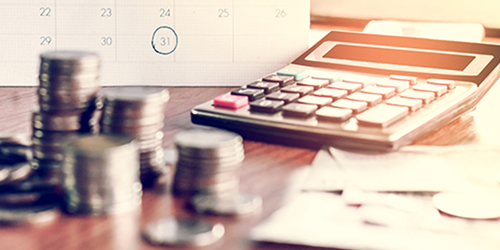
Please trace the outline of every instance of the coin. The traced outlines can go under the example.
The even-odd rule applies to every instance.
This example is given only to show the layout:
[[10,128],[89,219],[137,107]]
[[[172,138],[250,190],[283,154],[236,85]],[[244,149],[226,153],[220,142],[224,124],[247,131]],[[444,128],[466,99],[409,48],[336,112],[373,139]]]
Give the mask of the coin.
[[60,214],[57,203],[53,204],[27,207],[19,208],[0,208],[0,223],[3,224],[15,225],[28,224],[39,224],[51,222],[55,220]]
[[213,244],[221,239],[225,232],[224,226],[220,223],[212,224],[205,221],[185,219],[163,218],[149,224],[143,229],[143,237],[150,243],[154,245],[179,246],[198,246],[196,247],[207,246]]
[[29,133],[13,133],[11,134],[0,134],[0,146],[30,146],[31,144],[31,137],[30,139],[31,134]]
[[100,56],[92,52],[82,51],[54,51],[52,52],[47,52],[40,55],[40,73],[42,74],[46,73],[50,75],[73,75],[80,74],[84,75],[89,73],[93,73],[99,70],[100,66]]
[[[174,139],[179,155],[201,158],[218,158],[230,156],[242,151],[242,138],[237,134],[231,132],[220,130],[188,130],[177,134]],[[203,137],[203,141],[199,139]]]
[[101,132],[105,134],[121,134],[134,137],[139,145],[141,178],[144,186],[150,186],[149,183],[156,183],[153,179],[160,176],[164,171],[165,164],[164,164],[162,144],[163,144],[164,113],[166,103],[169,98],[169,91],[163,88],[151,87],[117,87],[103,90],[104,105],[102,115],[100,121]]
[[167,102],[169,99],[169,91],[163,88],[153,87],[120,87],[122,88],[117,88],[107,89],[103,91],[107,101],[120,105],[143,105],[149,103],[159,103],[161,104]]
[[433,203],[436,208],[442,212],[458,217],[472,219],[493,219],[500,218],[500,193],[486,192],[464,192],[460,193],[452,192],[442,192],[433,196]]
[[239,216],[252,214],[257,212],[261,210],[262,204],[262,198],[259,196],[241,192],[235,193],[222,195],[218,194],[212,195],[201,195],[201,194],[194,196],[191,200],[191,204],[195,210],[199,213],[209,213],[222,215],[226,215]]
[[63,176],[62,183],[64,190],[64,209],[71,213],[79,213],[99,215],[104,214],[115,214],[129,212],[140,208],[142,193],[142,186],[139,179],[139,172],[138,147],[133,138],[121,135],[82,135],[69,142],[66,147],[62,170]]

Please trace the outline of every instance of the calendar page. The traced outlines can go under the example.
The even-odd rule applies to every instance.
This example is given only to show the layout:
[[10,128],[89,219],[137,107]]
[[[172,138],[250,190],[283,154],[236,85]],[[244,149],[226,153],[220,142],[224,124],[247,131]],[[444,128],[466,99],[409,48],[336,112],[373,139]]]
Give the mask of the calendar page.
[[102,59],[101,84],[106,86],[127,85],[204,86],[239,86],[261,77],[286,65],[307,48],[308,42],[310,0],[1,0],[0,8],[0,85],[19,86],[36,86],[39,67],[39,54],[46,51],[63,50],[85,50],[98,52]]

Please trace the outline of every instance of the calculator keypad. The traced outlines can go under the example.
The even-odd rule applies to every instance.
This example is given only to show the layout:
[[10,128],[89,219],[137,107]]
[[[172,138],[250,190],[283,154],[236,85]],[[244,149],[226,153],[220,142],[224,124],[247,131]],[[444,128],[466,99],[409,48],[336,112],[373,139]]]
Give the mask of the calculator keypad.
[[[331,75],[327,78],[323,75],[310,75],[298,69],[285,68],[275,74],[267,76],[258,81],[249,84],[239,89],[232,91],[230,96],[243,96],[248,98],[249,110],[254,113],[280,114],[284,117],[303,119],[316,117],[318,121],[342,123],[354,118],[359,126],[382,127],[387,127],[430,104],[445,95],[456,86],[454,81],[438,79],[428,79],[420,80],[412,76],[392,75],[384,79],[380,78],[373,78],[357,75],[350,75],[342,77]],[[235,109],[243,108],[242,104],[227,104],[222,101],[233,98],[227,96],[214,99],[214,106]]]

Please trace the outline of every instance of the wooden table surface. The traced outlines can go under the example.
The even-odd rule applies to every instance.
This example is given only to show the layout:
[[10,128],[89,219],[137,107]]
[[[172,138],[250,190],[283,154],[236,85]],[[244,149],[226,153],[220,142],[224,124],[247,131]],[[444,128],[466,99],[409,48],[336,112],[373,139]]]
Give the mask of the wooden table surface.
[[[288,196],[293,190],[290,186],[290,180],[296,170],[311,163],[316,154],[315,150],[304,148],[291,147],[260,142],[244,140],[245,158],[241,171],[241,179],[240,190],[263,196],[263,208],[260,214],[244,218],[237,218],[197,215],[185,208],[185,200],[173,197],[168,193],[151,190],[146,190],[143,196],[142,211],[123,215],[94,217],[90,216],[76,216],[63,214],[52,224],[37,226],[0,226],[0,249],[47,250],[63,249],[67,250],[74,249],[162,249],[161,248],[150,245],[141,238],[140,231],[147,223],[166,216],[189,217],[201,217],[211,221],[222,222],[226,228],[226,235],[221,243],[202,249],[310,249],[307,247],[252,243],[247,237],[251,228],[281,207]],[[472,143],[493,143],[500,142],[500,121],[498,108],[500,104],[500,86],[496,85],[489,92],[475,111],[462,117],[416,141],[415,144],[430,145],[452,145]],[[177,132],[195,127],[190,121],[189,111],[193,107],[233,88],[178,87],[168,89],[171,95],[166,114],[164,147],[173,148],[173,137]],[[0,134],[30,132],[31,120],[31,112],[36,103],[36,87],[1,87],[0,92]]]

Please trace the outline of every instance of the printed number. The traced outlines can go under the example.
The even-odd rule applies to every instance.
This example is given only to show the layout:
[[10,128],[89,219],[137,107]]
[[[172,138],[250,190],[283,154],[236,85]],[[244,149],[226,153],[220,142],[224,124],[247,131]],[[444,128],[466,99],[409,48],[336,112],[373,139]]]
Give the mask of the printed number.
[[169,17],[171,16],[170,9],[166,9],[162,8],[160,10],[160,16],[161,18],[165,17]]
[[51,8],[49,7],[40,7],[40,16],[43,17],[49,17],[51,14]]
[[101,37],[101,46],[111,46],[113,42],[112,38],[110,37]]
[[228,9],[219,9],[218,12],[218,17],[221,18],[227,18],[229,17],[229,13]]
[[49,45],[50,44],[52,40],[50,36],[41,36],[40,39],[40,45],[45,46],[45,45]]
[[101,17],[105,18],[106,17],[111,17],[112,15],[112,9],[110,8],[101,8]]
[[166,37],[161,37],[160,40],[160,46],[166,46],[166,45],[170,46],[170,37],[164,38]]
[[275,12],[276,12],[276,16],[274,17],[279,18],[284,18],[288,15],[287,14],[284,9],[276,9]]

